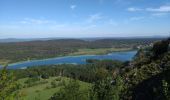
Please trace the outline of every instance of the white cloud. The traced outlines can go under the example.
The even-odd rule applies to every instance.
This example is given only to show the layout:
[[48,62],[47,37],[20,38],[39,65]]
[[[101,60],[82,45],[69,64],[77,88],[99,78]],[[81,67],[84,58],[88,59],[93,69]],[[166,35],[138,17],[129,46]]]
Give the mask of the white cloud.
[[[149,12],[150,16],[155,17],[160,17],[165,16],[169,14],[170,14],[170,4],[169,6],[167,5],[163,5],[161,6],[156,8],[152,7],[148,8],[150,7],[146,8],[137,8],[131,7],[127,8],[127,11],[134,12],[138,11]],[[144,18],[141,17],[134,17],[130,18],[130,20],[140,20]]]
[[157,13],[153,13],[152,16],[156,16],[159,17],[167,15],[168,13],[159,12]]
[[55,22],[47,20],[41,19],[34,19],[30,18],[26,18],[23,20],[19,22],[22,24],[46,24],[53,23]]
[[133,7],[129,7],[127,10],[131,12],[140,11],[144,9],[142,9]]
[[136,11],[142,11],[155,12],[170,12],[170,6],[166,5],[162,5],[164,6],[161,6],[157,8],[149,7],[151,8],[143,8],[145,9],[132,7],[127,8],[127,11],[135,12]]
[[71,5],[70,7],[73,11],[77,6],[76,5]]
[[144,17],[131,17],[130,19],[131,21],[135,21],[144,19]]
[[146,8],[146,11],[157,12],[170,12],[170,6],[164,5],[165,6],[161,6],[158,8]]
[[101,20],[103,18],[101,13],[95,13],[97,14],[90,15],[88,19],[87,20],[88,23],[92,23],[96,21]]

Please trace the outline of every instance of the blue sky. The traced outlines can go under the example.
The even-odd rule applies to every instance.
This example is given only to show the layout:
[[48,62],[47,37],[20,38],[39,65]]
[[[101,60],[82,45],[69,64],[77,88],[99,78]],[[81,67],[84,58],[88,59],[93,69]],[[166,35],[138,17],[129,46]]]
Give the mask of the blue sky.
[[156,36],[160,35],[162,36],[166,36],[170,35],[170,0],[0,0],[0,38],[37,38],[60,37],[122,37],[145,36]]

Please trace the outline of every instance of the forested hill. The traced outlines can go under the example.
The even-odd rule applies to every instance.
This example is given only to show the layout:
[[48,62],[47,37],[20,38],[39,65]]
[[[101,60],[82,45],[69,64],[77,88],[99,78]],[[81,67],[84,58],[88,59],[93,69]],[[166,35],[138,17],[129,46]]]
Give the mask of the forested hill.
[[[48,40],[31,41],[27,42],[18,42],[4,43],[0,43],[0,60],[0,64],[2,64],[1,62],[6,62],[10,63],[20,61],[24,61],[30,59],[39,59],[55,57],[59,56],[63,56],[67,55],[71,53],[74,53],[79,51],[79,49],[88,49],[115,48],[121,48],[134,50],[135,49],[140,45],[148,45],[153,42],[161,39],[157,38],[143,38],[133,39],[128,38],[130,39],[103,39],[91,41],[78,39],[66,39]],[[108,52],[108,50],[105,51]]]
[[[41,98],[43,100],[104,100],[170,100],[170,42],[170,38],[163,40],[154,42],[152,45],[146,46],[140,49],[132,61],[123,62],[119,61],[107,60],[86,60],[90,63],[84,65],[64,64],[59,65],[37,66],[25,69],[7,70],[5,66],[2,71],[0,69],[0,80],[1,78],[0,85],[0,98],[6,98],[11,97],[16,98],[22,98],[28,100],[36,100]],[[74,81],[63,81],[69,79]]]
[[170,56],[170,38],[166,40],[159,41],[153,44],[153,46],[150,46],[139,50],[135,58],[125,70],[123,75],[126,82],[127,92],[126,90],[125,96],[123,96],[124,99],[143,100],[170,100]]

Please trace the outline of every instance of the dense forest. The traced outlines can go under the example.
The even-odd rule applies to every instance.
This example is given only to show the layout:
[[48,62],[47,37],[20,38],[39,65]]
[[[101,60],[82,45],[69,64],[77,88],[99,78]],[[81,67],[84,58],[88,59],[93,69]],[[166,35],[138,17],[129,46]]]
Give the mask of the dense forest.
[[78,52],[79,49],[92,49],[111,48],[128,48],[128,50],[132,50],[137,49],[137,48],[140,44],[141,46],[145,45],[149,45],[149,44],[154,42],[155,41],[160,40],[160,38],[140,38],[138,39],[131,38],[127,39],[104,39],[94,40],[87,41],[89,40],[71,39],[65,39],[51,40],[47,40],[25,42],[20,42],[4,43],[0,43],[0,64],[5,64],[2,62],[12,63],[16,62],[29,60],[36,59],[50,58],[60,56],[64,56],[73,53]]
[[[25,90],[31,87],[35,88],[42,84],[46,84],[50,82],[50,87],[47,87],[41,91],[41,90],[34,92],[38,94],[35,100],[40,100],[40,93],[46,94],[44,92],[54,89],[54,92],[49,96],[48,100],[170,100],[170,42],[170,38],[155,42],[153,45],[147,46],[140,49],[132,61],[120,62],[122,61],[104,60],[91,60],[93,59],[87,60],[90,64],[82,65],[73,65],[71,64],[55,65],[31,67],[26,69],[8,70],[4,67],[1,71],[0,76],[0,98],[3,100],[8,100],[15,99],[17,100],[22,99],[28,95],[20,90],[24,89]],[[17,80],[21,80],[26,79],[23,84]],[[47,81],[53,78],[56,77],[53,81]],[[20,43],[16,45],[23,45]],[[64,81],[64,79],[68,81]],[[56,87],[60,87],[59,89]]]

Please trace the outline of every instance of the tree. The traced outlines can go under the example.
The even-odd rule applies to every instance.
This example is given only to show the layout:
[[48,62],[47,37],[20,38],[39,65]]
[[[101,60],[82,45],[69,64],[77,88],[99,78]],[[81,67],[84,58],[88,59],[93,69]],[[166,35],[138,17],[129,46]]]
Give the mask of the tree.
[[18,88],[18,86],[16,82],[15,83],[15,79],[13,75],[14,74],[9,73],[6,68],[5,66],[0,72],[0,99],[3,100],[10,100],[16,98],[17,98],[18,94],[18,92],[16,91]]
[[83,97],[84,92],[83,94],[81,90],[80,92],[80,86],[78,82],[76,80],[70,79],[70,80],[69,84],[64,85],[64,87],[60,89],[60,91],[54,94],[50,99],[51,100],[85,100],[88,98]]
[[111,80],[109,79],[105,79],[101,80],[97,80],[99,81],[95,82],[94,87],[93,85],[91,92],[93,92],[89,94],[91,94],[91,99],[94,100],[111,100],[113,97],[113,93],[112,95],[113,88],[111,84]]
[[113,97],[114,99],[112,100],[120,100],[121,96],[120,98],[121,92],[122,92],[124,88],[124,84],[123,80],[121,76],[117,76],[114,87],[113,88]]
[[109,76],[108,70],[107,70],[104,68],[98,68],[96,71],[95,75],[97,80],[101,80],[107,78],[108,74]]
[[118,77],[114,80],[110,77],[109,76],[107,71],[103,69],[103,72],[102,69],[99,69],[96,74],[98,76],[96,76],[98,80],[96,81],[92,87],[90,95],[90,99],[93,100],[117,100],[121,99],[119,97],[121,92],[123,88],[123,82],[120,76],[116,76]]
[[168,51],[168,48],[169,44],[168,40],[164,41],[161,41],[157,42],[153,45],[153,49],[154,57],[158,57],[159,55],[163,54]]
[[51,83],[51,87],[54,88],[56,88],[57,87],[56,80],[53,80]]
[[41,78],[44,79],[49,79],[49,75],[47,74],[42,74]]

